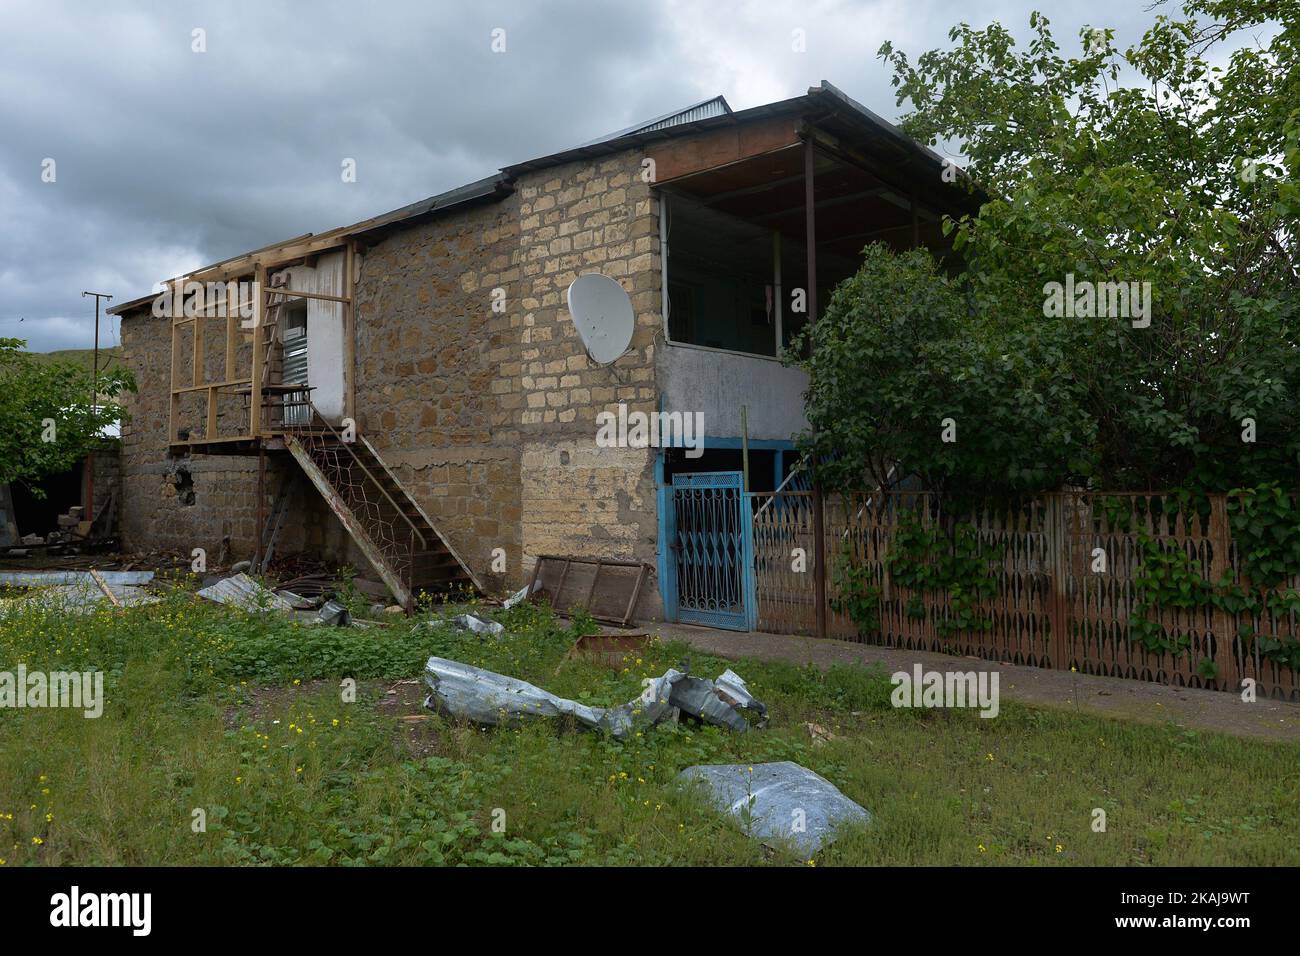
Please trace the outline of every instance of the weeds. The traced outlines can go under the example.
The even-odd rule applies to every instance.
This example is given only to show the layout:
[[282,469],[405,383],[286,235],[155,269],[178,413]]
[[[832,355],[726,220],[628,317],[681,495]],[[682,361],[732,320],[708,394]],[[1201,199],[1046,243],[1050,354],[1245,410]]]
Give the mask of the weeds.
[[[738,735],[710,727],[664,724],[619,743],[559,721],[490,730],[422,710],[417,680],[428,655],[447,657],[532,681],[552,692],[596,705],[622,704],[640,692],[641,681],[689,658],[691,672],[715,677],[728,663],[657,641],[614,667],[565,656],[587,621],[561,628],[548,610],[525,605],[489,612],[508,629],[498,640],[438,625],[439,609],[390,627],[358,629],[305,625],[276,614],[246,614],[176,592],[155,606],[68,616],[30,607],[0,621],[0,669],[105,670],[105,714],[95,721],[61,710],[0,710],[0,858],[8,864],[622,865],[807,864],[781,849],[765,849],[675,780],[691,764],[795,761],[825,776],[875,815],[871,827],[850,828],[815,861],[820,864],[1275,864],[1300,862],[1293,835],[1300,816],[1300,747],[1255,742],[1006,704],[995,721],[964,712],[891,709],[886,674],[853,665],[828,669],[750,661],[731,663],[772,711],[769,729]],[[835,739],[815,747],[804,724],[811,720],[832,730]],[[347,676],[359,682],[355,703],[345,702],[338,683]],[[1107,810],[1107,833],[1092,832],[1093,808]],[[407,687],[396,708],[388,687]]]

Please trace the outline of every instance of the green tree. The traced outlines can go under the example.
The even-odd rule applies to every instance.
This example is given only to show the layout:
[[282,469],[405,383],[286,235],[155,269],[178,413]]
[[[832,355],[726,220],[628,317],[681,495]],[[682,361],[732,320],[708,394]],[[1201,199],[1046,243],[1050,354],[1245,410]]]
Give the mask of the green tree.
[[[880,466],[863,453],[892,456],[899,470],[979,490],[1034,491],[1072,482],[1117,489],[1196,488],[1215,491],[1275,480],[1292,487],[1300,456],[1300,262],[1296,249],[1300,208],[1300,4],[1250,0],[1189,0],[1180,20],[1158,14],[1138,44],[1117,52],[1111,30],[1083,29],[1075,55],[1063,55],[1044,16],[1030,16],[1031,41],[1021,50],[1003,26],[953,28],[951,49],[926,52],[914,61],[887,43],[880,54],[893,69],[905,130],[924,142],[954,139],[968,162],[969,183],[986,197],[978,215],[946,224],[964,266],[954,283],[941,279],[911,255],[900,262],[927,291],[889,281],[888,253],[869,253],[861,271],[837,293],[819,324],[851,321],[877,333],[915,323],[938,338],[903,343],[910,353],[865,343],[855,330],[812,329],[813,348],[859,350],[850,356],[813,355],[809,419],[824,432],[807,443],[836,456],[834,480],[873,476]],[[1102,288],[1150,289],[1148,312],[1093,318],[1047,314],[1050,285],[1068,278]],[[956,421],[957,442],[943,448],[936,415],[945,407]],[[939,315],[922,316],[930,296],[941,300]],[[826,378],[856,367],[852,384]],[[1221,65],[1209,61],[1245,37]],[[863,405],[884,411],[861,416]]]
[[803,449],[821,462],[820,478],[832,488],[890,487],[913,474],[948,500],[973,501],[991,495],[1054,486],[1088,470],[1089,462],[1077,457],[1092,446],[1092,424],[1083,412],[1079,384],[1055,372],[1061,357],[1048,351],[1054,343],[1011,330],[1008,336],[975,336],[968,296],[958,282],[941,274],[929,252],[920,249],[894,255],[884,244],[867,246],[860,270],[837,288],[820,320],[803,333],[811,339],[810,356],[800,362],[810,375],[808,417],[815,430],[804,437]]
[[90,398],[94,384],[91,370],[70,362],[39,362],[23,349],[26,343],[21,339],[0,338],[0,484],[17,480],[34,481],[71,467],[98,444],[103,428],[121,418],[122,410],[113,400],[124,390],[134,390],[130,374],[120,367],[101,371],[98,380],[98,400],[92,405]]

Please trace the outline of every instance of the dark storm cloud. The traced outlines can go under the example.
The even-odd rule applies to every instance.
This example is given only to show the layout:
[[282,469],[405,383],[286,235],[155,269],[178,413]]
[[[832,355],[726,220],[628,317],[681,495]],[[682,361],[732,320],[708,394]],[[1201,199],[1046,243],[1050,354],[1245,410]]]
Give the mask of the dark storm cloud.
[[[163,278],[273,241],[362,219],[490,174],[503,165],[546,154],[720,92],[738,109],[797,94],[826,77],[888,118],[897,115],[886,72],[873,55],[886,37],[913,53],[942,44],[952,22],[1000,20],[1022,34],[1030,4],[994,4],[975,17],[962,3],[884,2],[763,3],[607,2],[556,0],[544,3],[429,2],[68,4],[5,2],[0,21],[0,336],[22,336],[37,350],[90,345],[93,307],[80,290],[110,291],[118,303],[145,293]],[[1086,11],[1102,24],[1125,26],[1149,19],[1132,5],[1114,0]],[[807,31],[808,53],[793,54],[789,40],[795,27]],[[1082,14],[1056,18],[1063,39],[1077,29]],[[357,183],[341,182],[341,162],[356,159]],[[505,29],[506,53],[493,53],[490,43],[494,28]],[[192,30],[206,30],[206,53],[192,52]],[[40,181],[45,158],[56,161],[57,182]]]

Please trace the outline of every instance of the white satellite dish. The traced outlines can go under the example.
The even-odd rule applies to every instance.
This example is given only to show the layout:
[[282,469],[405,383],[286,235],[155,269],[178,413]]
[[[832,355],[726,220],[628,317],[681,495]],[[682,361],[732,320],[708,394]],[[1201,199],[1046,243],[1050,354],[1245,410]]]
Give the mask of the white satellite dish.
[[624,354],[629,347],[634,329],[635,317],[629,296],[617,281],[600,273],[579,275],[570,285],[567,292],[570,315],[589,355],[598,365],[608,365]]

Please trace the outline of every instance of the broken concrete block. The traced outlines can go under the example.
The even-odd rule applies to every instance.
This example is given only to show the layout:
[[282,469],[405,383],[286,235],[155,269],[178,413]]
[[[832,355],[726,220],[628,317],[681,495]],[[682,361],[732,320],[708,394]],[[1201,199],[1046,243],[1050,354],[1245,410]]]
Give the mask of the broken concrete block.
[[822,747],[829,743],[839,738],[836,735],[821,725],[814,722],[805,722],[804,727],[808,731],[811,742],[814,747]]

